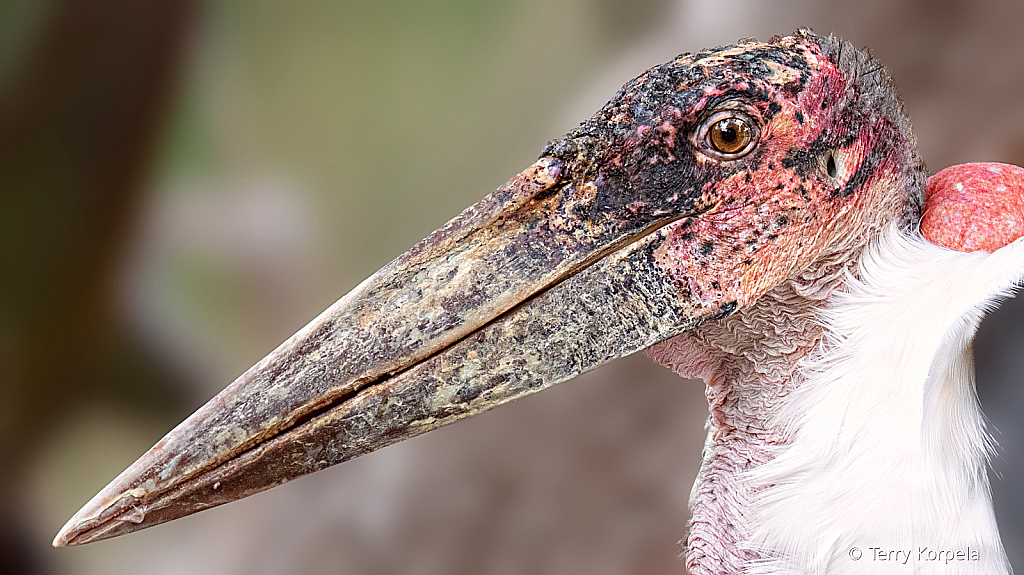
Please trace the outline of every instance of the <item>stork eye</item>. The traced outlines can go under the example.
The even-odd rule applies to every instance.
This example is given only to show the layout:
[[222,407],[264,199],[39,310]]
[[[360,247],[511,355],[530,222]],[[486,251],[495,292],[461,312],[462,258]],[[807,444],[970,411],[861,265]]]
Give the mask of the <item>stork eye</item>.
[[724,154],[736,154],[741,151],[752,141],[751,130],[745,121],[739,118],[728,118],[719,121],[712,125],[710,132],[710,137],[712,145],[716,150]]
[[738,159],[751,151],[757,139],[756,125],[747,115],[735,110],[726,110],[715,114],[706,120],[697,134],[697,143],[711,155],[721,159],[730,160]]

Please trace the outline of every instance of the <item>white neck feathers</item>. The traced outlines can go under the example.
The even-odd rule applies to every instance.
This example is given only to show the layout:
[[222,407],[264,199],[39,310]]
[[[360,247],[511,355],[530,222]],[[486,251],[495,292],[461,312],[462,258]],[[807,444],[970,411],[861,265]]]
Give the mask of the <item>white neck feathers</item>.
[[1024,238],[993,253],[960,253],[931,244],[918,235],[909,236],[893,227],[866,248],[858,265],[857,277],[849,276],[842,293],[833,293],[821,315],[826,337],[820,353],[811,354],[800,367],[792,393],[782,399],[768,426],[784,437],[770,461],[743,474],[754,494],[747,511],[751,536],[741,546],[759,551],[765,562],[747,567],[750,573],[846,574],[851,573],[972,573],[991,575],[1009,572],[994,520],[986,468],[992,444],[975,396],[972,342],[979,320],[1024,278]]

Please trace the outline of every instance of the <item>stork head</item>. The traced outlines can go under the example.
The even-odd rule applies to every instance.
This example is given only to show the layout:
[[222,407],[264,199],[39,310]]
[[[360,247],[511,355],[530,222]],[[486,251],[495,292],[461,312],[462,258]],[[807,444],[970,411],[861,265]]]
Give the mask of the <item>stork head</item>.
[[872,232],[880,223],[902,218],[910,225],[919,217],[925,172],[908,117],[883,66],[833,37],[819,38],[802,34],[765,43],[749,42],[688,55],[649,70],[625,85],[601,111],[563,139],[549,144],[543,155],[562,161],[581,216],[593,224],[640,229],[680,216],[657,253],[658,261],[702,309],[723,311],[741,308],[820,256],[823,250],[847,247],[846,240]]
[[752,41],[684,55],[647,71],[625,85],[605,107],[564,138],[550,143],[534,164],[367,279],[179,425],[79,511],[57,536],[55,545],[79,544],[133,531],[237,499],[529,394],[742,308],[827,253],[852,247],[892,221],[916,224],[923,198],[925,173],[906,112],[884,67],[840,39],[802,32],[765,43]]

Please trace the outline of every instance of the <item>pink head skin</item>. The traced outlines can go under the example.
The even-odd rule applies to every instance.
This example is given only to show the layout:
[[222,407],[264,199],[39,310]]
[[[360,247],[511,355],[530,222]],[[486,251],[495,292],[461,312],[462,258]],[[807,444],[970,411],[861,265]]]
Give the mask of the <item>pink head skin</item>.
[[923,236],[933,243],[959,251],[968,252],[981,250],[993,252],[1024,236],[1024,168],[1002,163],[971,163],[947,167],[928,179],[925,213],[920,226]]

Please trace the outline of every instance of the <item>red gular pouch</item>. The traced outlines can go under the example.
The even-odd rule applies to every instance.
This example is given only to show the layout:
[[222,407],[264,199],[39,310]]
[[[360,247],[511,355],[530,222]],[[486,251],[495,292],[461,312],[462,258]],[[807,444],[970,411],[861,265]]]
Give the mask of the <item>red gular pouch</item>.
[[1024,168],[1003,163],[968,163],[945,168],[928,179],[925,211],[921,224],[921,231],[925,238],[933,243],[959,251],[968,252],[981,250],[993,252],[1024,236]]

